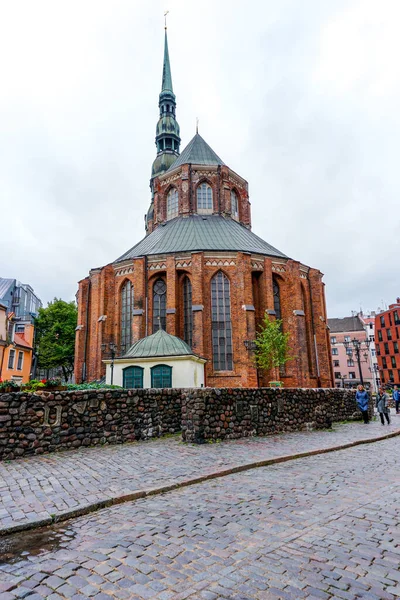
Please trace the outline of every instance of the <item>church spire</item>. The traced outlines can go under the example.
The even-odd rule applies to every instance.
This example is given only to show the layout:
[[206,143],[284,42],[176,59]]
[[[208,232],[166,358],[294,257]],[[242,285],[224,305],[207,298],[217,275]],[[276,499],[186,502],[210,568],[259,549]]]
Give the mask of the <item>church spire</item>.
[[157,149],[157,157],[153,163],[152,172],[152,179],[168,170],[179,155],[180,143],[180,129],[176,119],[176,98],[173,89],[168,44],[167,29],[165,25],[164,54],[162,80],[162,88],[159,97],[159,118],[156,129],[156,137],[155,141]]

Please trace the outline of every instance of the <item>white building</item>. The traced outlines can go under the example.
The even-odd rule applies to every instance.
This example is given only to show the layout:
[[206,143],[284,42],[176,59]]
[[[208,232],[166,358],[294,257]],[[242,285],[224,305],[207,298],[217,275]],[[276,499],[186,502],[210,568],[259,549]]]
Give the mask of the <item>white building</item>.
[[133,345],[123,357],[103,361],[106,365],[106,383],[117,385],[127,388],[188,388],[204,386],[204,365],[206,360],[194,354],[189,346],[184,341],[177,337],[166,333],[162,328],[155,333],[139,340]]

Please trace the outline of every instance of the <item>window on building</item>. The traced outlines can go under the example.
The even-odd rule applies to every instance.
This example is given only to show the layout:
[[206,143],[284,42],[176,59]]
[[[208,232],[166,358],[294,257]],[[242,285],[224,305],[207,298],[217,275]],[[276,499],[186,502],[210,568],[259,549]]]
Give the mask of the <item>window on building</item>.
[[391,327],[392,324],[392,316],[390,312],[388,313],[389,319],[389,323]]
[[133,303],[134,299],[132,282],[128,280],[123,285],[121,289],[121,325],[120,338],[121,352],[127,351],[130,347],[132,343],[132,330],[133,308]]
[[9,351],[8,368],[9,369],[13,369],[14,367],[15,354],[15,350],[14,349],[10,349]]
[[389,347],[387,342],[384,343],[384,348],[385,354],[389,354]]
[[191,348],[192,346],[193,317],[192,306],[192,286],[189,277],[185,276],[183,283],[183,298],[184,336],[184,340]]
[[399,383],[400,381],[400,368],[397,372],[398,378]]
[[233,191],[231,191],[231,214],[234,218],[238,218],[239,214],[238,198],[235,192]]
[[17,370],[22,370],[23,364],[24,353],[21,351],[19,351],[18,354],[17,366]]
[[336,348],[332,348],[332,355],[334,356],[338,355],[338,349]]
[[172,388],[172,367],[165,365],[158,365],[151,368],[151,388]]
[[371,349],[371,356],[374,357],[375,357],[376,353],[375,349]]
[[137,366],[131,366],[123,369],[123,388],[143,388],[143,378],[144,368]]
[[386,357],[382,357],[382,365],[385,370],[387,367],[387,362]]
[[344,342],[350,342],[350,338],[351,340],[350,336],[344,336]]
[[178,214],[178,192],[176,188],[172,188],[169,192],[167,196],[167,219],[171,219],[177,216]]
[[23,334],[25,331],[25,325],[17,324],[15,328],[15,333]]
[[396,341],[393,342],[394,349],[394,353],[397,353],[395,354],[399,353],[399,349],[398,342]]
[[385,327],[385,319],[384,315],[381,315],[380,318],[381,327]]
[[398,311],[394,311],[394,321],[395,325],[399,325],[400,324],[400,320],[398,315]]
[[353,351],[352,348],[346,348],[346,354],[348,355],[352,355]]
[[376,348],[376,353],[378,357],[381,353],[379,344]]
[[387,335],[387,339],[390,340],[392,340],[392,334],[390,329],[387,329],[386,331]]
[[212,318],[212,335],[213,357],[214,370],[233,370],[232,347],[232,333],[230,303],[230,283],[228,278],[220,271],[211,279],[211,296]]
[[350,367],[354,367],[354,360],[352,359],[348,359],[347,362],[347,366]]
[[374,336],[375,335],[370,335],[369,338],[370,341],[373,342],[375,341]]
[[382,332],[381,330],[378,330],[378,339],[379,341],[383,341]]
[[205,214],[206,213],[212,213],[213,208],[212,189],[210,185],[204,182],[198,186],[197,191],[197,212]]
[[391,366],[394,368],[396,368],[397,364],[396,366],[396,358],[393,356],[391,356]]
[[275,277],[273,279],[273,288],[274,306],[275,314],[277,319],[281,319],[281,311],[280,292],[280,288],[278,283]]
[[356,375],[355,372],[349,372],[349,379],[356,379]]
[[373,323],[371,323],[373,322],[369,323],[369,328],[372,329],[373,329]]
[[335,367],[339,367],[340,365],[340,364],[339,360],[334,360],[333,362],[333,366]]
[[336,338],[335,336],[331,336],[331,344],[335,344],[336,342]]
[[391,370],[388,371],[389,380],[390,382],[394,381],[394,378],[393,371]]
[[161,328],[165,330],[166,328],[166,284],[163,279],[159,279],[154,283],[153,290],[153,334]]
[[341,377],[341,373],[339,372],[335,372],[334,375],[335,379],[340,379]]

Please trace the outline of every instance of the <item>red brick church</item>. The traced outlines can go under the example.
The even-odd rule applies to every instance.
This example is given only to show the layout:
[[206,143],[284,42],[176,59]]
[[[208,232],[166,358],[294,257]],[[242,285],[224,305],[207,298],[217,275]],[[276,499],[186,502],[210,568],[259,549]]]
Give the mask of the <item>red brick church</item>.
[[136,341],[156,332],[160,327],[185,341],[196,355],[206,358],[205,385],[211,387],[256,387],[266,385],[271,376],[256,369],[252,360],[251,343],[265,314],[282,319],[284,331],[290,332],[293,358],[280,374],[285,386],[332,387],[332,377],[324,288],[321,272],[288,257],[252,232],[248,182],[224,163],[198,132],[180,154],[180,130],[176,118],[176,100],[173,90],[166,32],[164,59],[156,138],[157,155],[152,166],[151,181],[151,203],[146,216],[146,236],[115,260],[101,268],[92,269],[87,277],[80,281],[77,297],[79,313],[76,342],[75,377],[77,382],[99,380],[105,375],[104,359],[110,356],[103,351],[113,345],[116,357],[123,356]]

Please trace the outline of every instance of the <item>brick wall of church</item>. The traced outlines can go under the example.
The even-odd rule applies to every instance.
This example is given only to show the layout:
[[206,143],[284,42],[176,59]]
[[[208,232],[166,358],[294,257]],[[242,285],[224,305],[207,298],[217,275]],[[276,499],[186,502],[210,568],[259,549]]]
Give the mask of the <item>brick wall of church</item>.
[[[134,287],[134,312],[132,326],[132,343],[152,332],[153,313],[152,288],[159,276],[167,283],[167,332],[183,338],[183,307],[182,280],[186,274],[192,282],[193,328],[193,351],[206,358],[206,385],[212,387],[249,387],[266,386],[271,379],[276,379],[278,374],[257,372],[250,351],[246,349],[244,341],[254,339],[256,329],[266,311],[274,311],[273,276],[279,284],[282,315],[284,330],[291,333],[291,359],[279,376],[286,387],[331,387],[332,380],[329,339],[327,335],[324,289],[319,270],[305,268],[296,261],[249,255],[245,253],[211,253],[197,252],[181,256],[138,258],[116,266],[111,265],[91,271],[90,276],[80,282],[78,296],[78,321],[75,374],[76,380],[97,380],[104,376],[105,370],[102,359],[110,357],[101,350],[101,344],[120,343],[120,302],[122,285],[129,279]],[[212,361],[211,318],[211,279],[220,269],[229,278],[230,285],[234,372],[214,372]],[[146,305],[147,309],[147,330],[146,325]]]

